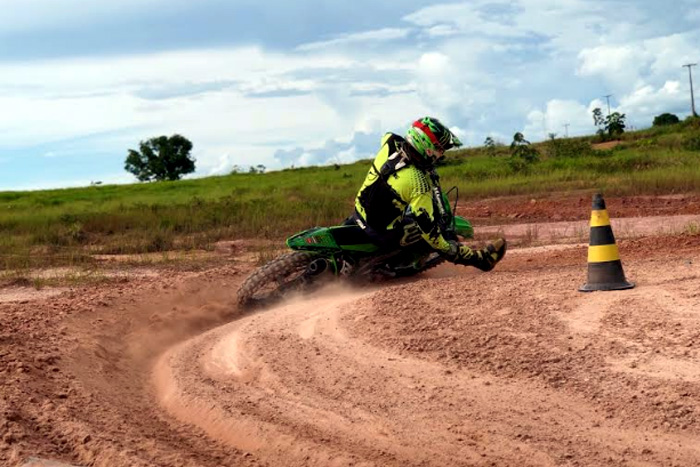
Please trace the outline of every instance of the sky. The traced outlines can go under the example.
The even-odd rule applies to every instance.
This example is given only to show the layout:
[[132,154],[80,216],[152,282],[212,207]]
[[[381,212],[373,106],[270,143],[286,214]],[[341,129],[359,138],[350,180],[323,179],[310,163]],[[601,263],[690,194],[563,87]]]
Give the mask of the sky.
[[[351,2],[320,0],[111,0],[0,0],[0,171],[0,191],[85,186],[92,182],[131,183],[137,180],[123,169],[127,150],[154,136],[180,134],[193,141],[197,177],[230,173],[233,168],[264,165],[268,170],[354,161],[373,157],[383,133],[391,131],[403,134],[412,121],[427,114],[438,118],[455,131],[467,146],[481,146],[487,136],[508,144],[519,130],[531,141],[544,140],[549,133],[573,136],[594,133],[591,110],[597,106],[607,111],[606,95],[610,95],[611,111],[625,112],[629,127],[649,127],[655,115],[668,111],[682,118],[690,114],[690,88],[686,63],[700,63],[700,4],[695,0],[676,0],[673,5],[655,0],[491,0],[428,2],[412,0],[355,0]],[[696,71],[696,95],[700,94],[700,69]]]

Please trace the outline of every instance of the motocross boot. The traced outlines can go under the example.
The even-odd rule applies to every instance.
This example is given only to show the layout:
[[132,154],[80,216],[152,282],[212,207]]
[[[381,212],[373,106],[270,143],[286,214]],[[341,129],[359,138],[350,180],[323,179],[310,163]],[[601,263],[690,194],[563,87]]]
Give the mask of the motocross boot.
[[473,266],[485,272],[491,271],[495,266],[505,255],[507,248],[507,244],[506,240],[502,238],[498,238],[481,250],[473,250],[465,245],[460,245],[457,259],[454,263]]

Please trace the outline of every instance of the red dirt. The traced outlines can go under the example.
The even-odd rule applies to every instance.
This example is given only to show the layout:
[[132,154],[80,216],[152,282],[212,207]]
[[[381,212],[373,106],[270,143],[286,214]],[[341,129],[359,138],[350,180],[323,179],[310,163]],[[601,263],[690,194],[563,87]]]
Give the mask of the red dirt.
[[[578,245],[513,249],[495,271],[487,274],[468,268],[445,266],[417,279],[368,290],[331,289],[310,298],[251,315],[242,315],[233,304],[234,292],[252,265],[241,250],[230,264],[194,272],[167,270],[155,275],[103,285],[70,288],[56,296],[25,293],[0,303],[0,465],[20,465],[31,456],[88,466],[357,465],[700,465],[700,403],[700,235],[672,235],[618,240],[626,275],[638,285],[630,291],[584,294],[576,291],[586,278],[586,247]],[[699,197],[606,199],[611,216],[699,214]],[[551,220],[554,212],[569,212],[568,204],[547,198],[533,203],[523,198],[479,203],[468,209],[489,209],[491,213],[521,213],[529,221]],[[591,211],[588,197],[578,216],[564,219],[586,219]],[[691,211],[670,212],[673,205]]]
[[[530,222],[528,221],[546,222],[586,220],[590,217],[591,207],[591,196],[588,192],[579,194],[551,194],[528,197],[524,196],[488,199],[461,203],[458,209],[459,214],[473,221],[474,225],[486,225]],[[612,219],[637,217],[691,215],[700,214],[700,195],[691,194],[661,196],[605,197],[607,209]]]

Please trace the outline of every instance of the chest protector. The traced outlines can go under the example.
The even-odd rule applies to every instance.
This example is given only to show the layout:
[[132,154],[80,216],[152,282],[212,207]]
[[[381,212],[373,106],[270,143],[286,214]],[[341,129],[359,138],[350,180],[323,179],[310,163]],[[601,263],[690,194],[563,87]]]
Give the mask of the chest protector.
[[[393,225],[397,219],[402,218],[407,204],[390,185],[388,180],[403,168],[407,167],[411,162],[400,147],[404,141],[392,141],[394,152],[390,154],[386,162],[378,169],[373,161],[372,166],[373,171],[368,176],[369,182],[358,196],[358,201],[364,209],[366,217],[364,221],[370,227],[379,233],[386,232],[388,227]],[[374,176],[374,182],[370,179]]]

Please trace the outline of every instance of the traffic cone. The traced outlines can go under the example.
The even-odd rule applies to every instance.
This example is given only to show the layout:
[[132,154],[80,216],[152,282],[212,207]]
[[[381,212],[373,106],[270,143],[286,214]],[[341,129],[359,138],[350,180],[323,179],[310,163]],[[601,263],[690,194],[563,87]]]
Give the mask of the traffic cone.
[[580,287],[579,291],[585,292],[602,290],[603,291],[628,289],[634,287],[634,284],[626,281],[618,250],[610,223],[604,200],[601,194],[594,194],[593,199],[590,226],[590,237],[588,255],[588,282]]

